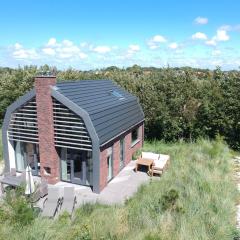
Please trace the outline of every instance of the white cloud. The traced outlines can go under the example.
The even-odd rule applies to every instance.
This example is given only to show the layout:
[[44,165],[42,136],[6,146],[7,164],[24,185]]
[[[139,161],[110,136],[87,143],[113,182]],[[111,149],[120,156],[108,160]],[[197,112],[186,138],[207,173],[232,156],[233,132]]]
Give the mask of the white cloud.
[[192,35],[192,39],[197,40],[207,40],[207,35],[204,33],[200,32],[196,32],[196,33]]
[[47,44],[42,48],[42,52],[46,55],[51,56],[53,57],[54,55],[55,60],[68,59],[79,59],[77,58],[83,59],[87,58],[87,54],[83,53],[80,49],[80,46],[75,45],[72,41],[66,39],[61,42],[57,42],[56,38],[50,38]]
[[107,53],[111,51],[111,48],[107,46],[98,46],[94,48],[93,47],[93,51],[100,54],[104,54]]
[[18,43],[17,44],[16,42],[14,46],[16,50],[19,49],[23,48],[22,47],[22,45]]
[[70,47],[74,45],[72,41],[68,40],[63,40],[62,43],[64,46]]
[[204,17],[198,17],[194,20],[195,24],[203,25],[208,23],[208,18]]
[[167,40],[164,36],[160,35],[156,35],[152,37],[147,43],[147,45],[148,45],[150,49],[155,49],[159,47],[161,43],[163,43],[167,42]]
[[129,45],[128,49],[127,53],[128,51],[128,54],[133,54],[139,51],[140,51],[140,46],[139,45],[131,44],[133,45]]
[[56,53],[54,49],[49,47],[44,48],[42,49],[43,53],[47,55],[54,56]]
[[222,28],[222,27],[217,30],[217,31],[216,35],[212,37],[213,38],[206,41],[205,42],[206,45],[212,46],[216,46],[217,44],[217,42],[223,41],[227,41],[231,38],[230,37],[228,34],[226,29],[229,27],[225,26],[227,25],[223,26],[225,29]]
[[218,31],[217,29],[217,33],[215,37],[213,38],[217,41],[228,41],[230,39],[229,35],[228,35],[226,30],[219,29]]
[[80,47],[84,48],[88,46],[88,43],[86,42],[82,42],[81,44],[80,42]]
[[172,43],[167,46],[171,49],[176,49],[180,46],[175,42]]
[[55,46],[57,42],[56,39],[57,38],[50,38],[47,44],[47,46]]
[[80,52],[79,55],[80,59],[85,59],[89,56],[87,54]]
[[207,45],[212,46],[216,46],[217,43],[216,42],[214,39],[209,39],[211,40],[208,40],[204,43]]
[[16,59],[37,59],[38,57],[38,55],[35,49],[26,49],[21,45],[18,43],[17,42],[14,46],[14,51],[13,49],[12,56]]
[[166,38],[160,35],[157,35],[153,37],[152,40],[153,42],[157,43],[161,43],[166,42]]

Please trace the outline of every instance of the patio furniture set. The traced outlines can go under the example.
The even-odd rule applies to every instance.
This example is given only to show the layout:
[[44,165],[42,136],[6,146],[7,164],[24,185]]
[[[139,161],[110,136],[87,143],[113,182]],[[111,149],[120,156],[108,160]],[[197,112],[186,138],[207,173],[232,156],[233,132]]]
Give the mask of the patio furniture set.
[[[16,170],[17,169],[12,168],[9,173],[4,174],[4,176],[0,179],[1,189],[2,194],[5,190],[5,186],[7,186],[13,188],[24,186],[26,183],[26,171],[24,171],[20,174],[22,175],[17,175]],[[36,187],[35,190],[31,193],[33,202],[37,202],[40,198],[42,198],[48,194],[48,185],[46,180],[42,178],[40,182],[36,182],[33,184],[37,186]]]
[[[47,180],[41,179],[40,183],[35,182],[36,187],[35,191],[31,194],[30,198],[30,202],[33,204],[38,202],[42,198],[48,195],[46,199],[44,200],[43,205],[41,216],[45,217],[54,218],[57,212],[62,213],[66,211],[71,216],[75,207],[76,202],[77,204],[74,187],[64,187],[63,192],[63,197],[60,193],[60,188],[56,187],[48,187]],[[15,169],[11,169],[10,173],[4,175],[2,179],[0,179],[2,192],[6,191],[5,190],[5,185],[12,188],[19,187],[25,184],[26,177],[26,173],[24,170],[21,175],[17,175]]]
[[148,170],[147,172],[149,176],[153,176],[155,174],[162,175],[162,174],[168,166],[170,161],[170,155],[151,153],[153,152],[142,152],[141,156],[137,159],[136,164],[135,171],[137,171],[139,170],[139,166],[146,166]]

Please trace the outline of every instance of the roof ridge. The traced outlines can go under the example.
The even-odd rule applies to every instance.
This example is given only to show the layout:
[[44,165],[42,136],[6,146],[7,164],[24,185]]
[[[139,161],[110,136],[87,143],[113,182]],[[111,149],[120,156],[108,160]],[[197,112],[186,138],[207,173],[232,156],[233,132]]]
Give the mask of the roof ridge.
[[85,80],[85,82],[89,81],[87,82],[94,81],[108,81],[113,82],[112,80],[108,79],[82,79],[72,80],[62,79],[58,82],[56,83],[58,84],[62,84],[71,83],[75,83],[84,82]]

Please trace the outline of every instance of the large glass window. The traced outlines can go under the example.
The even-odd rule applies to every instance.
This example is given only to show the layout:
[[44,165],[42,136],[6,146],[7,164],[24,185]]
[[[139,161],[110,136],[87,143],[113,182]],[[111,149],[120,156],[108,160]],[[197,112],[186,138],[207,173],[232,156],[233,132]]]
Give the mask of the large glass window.
[[113,177],[113,154],[112,147],[111,147],[106,151],[108,151],[107,160],[108,171],[108,175],[107,180],[110,181]]
[[92,156],[92,152],[88,151],[87,154],[87,177],[86,175],[87,179],[87,185],[91,185],[92,187],[93,183],[93,165]]
[[132,145],[134,145],[139,139],[139,128],[135,128],[132,132]]
[[65,148],[60,148],[61,154],[60,152],[61,160],[61,179],[64,181],[71,181],[71,163],[69,159],[67,159],[67,149]]
[[77,149],[65,148],[58,148],[58,154],[60,154],[61,168],[61,179],[64,181],[72,182],[77,184],[88,185],[92,186],[93,182],[93,172],[92,153],[89,151],[85,151]]
[[23,142],[16,142],[15,145],[15,152],[16,166],[16,170],[19,171],[24,171],[26,167],[27,164],[26,163],[25,156],[24,158],[25,153],[24,144]]
[[19,171],[24,171],[27,165],[28,165],[31,167],[33,175],[37,175],[40,169],[39,154],[39,150],[38,145],[34,143],[17,141],[15,143],[15,150],[16,170]]
[[124,144],[125,146],[124,142],[124,138],[123,137],[120,141],[120,168],[121,170],[124,166]]

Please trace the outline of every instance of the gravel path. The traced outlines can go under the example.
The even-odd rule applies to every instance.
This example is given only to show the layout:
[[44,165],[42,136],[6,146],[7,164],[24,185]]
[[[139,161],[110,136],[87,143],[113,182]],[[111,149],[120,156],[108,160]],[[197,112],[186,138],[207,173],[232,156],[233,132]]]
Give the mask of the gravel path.
[[[240,190],[240,156],[237,156],[233,158],[235,166],[236,174],[235,174],[237,181],[237,185],[239,192]],[[236,206],[237,208],[237,228],[240,229],[240,204]]]

